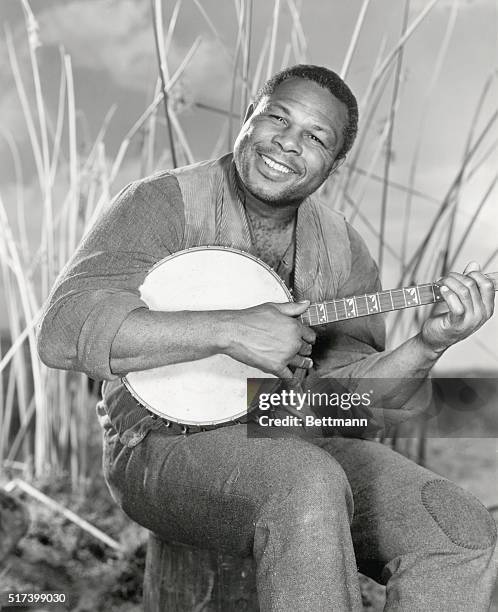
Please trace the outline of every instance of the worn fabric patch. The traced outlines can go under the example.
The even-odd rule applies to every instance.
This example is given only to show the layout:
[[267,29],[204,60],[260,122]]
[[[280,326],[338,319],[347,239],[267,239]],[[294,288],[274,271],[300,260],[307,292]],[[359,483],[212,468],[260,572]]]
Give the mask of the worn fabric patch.
[[426,482],[422,488],[421,495],[423,505],[441,529],[450,539],[454,543],[460,546],[471,549],[485,549],[494,544],[496,540],[497,531],[495,522],[484,506],[473,496],[450,481],[438,479]]

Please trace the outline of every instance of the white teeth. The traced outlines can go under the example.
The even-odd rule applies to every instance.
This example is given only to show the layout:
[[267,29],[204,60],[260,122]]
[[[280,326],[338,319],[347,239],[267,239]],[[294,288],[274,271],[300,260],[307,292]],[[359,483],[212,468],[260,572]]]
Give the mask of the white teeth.
[[267,165],[273,169],[283,173],[289,173],[293,172],[290,169],[283,165],[276,162],[275,162],[266,156],[265,155],[261,155],[261,156],[266,164]]

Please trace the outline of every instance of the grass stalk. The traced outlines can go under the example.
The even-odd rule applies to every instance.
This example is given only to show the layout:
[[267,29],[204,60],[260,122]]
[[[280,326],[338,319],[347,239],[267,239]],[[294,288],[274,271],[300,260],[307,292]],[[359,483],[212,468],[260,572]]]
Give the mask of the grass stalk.
[[256,66],[253,78],[253,83],[251,93],[251,98],[254,98],[260,86],[262,80],[262,76],[264,65],[265,60],[267,56],[270,43],[270,28],[268,28],[261,49]]
[[222,115],[228,119],[232,118],[233,119],[238,119],[241,117],[234,112],[220,108],[214,106],[203,102],[194,102],[194,106],[200,109],[210,111],[214,113]]
[[182,0],[177,0],[173,9],[173,11],[169,22],[164,44],[164,53],[166,57],[169,52],[174,32],[178,18],[179,13],[182,2]]
[[67,84],[68,129],[69,169],[69,176],[70,180],[69,191],[70,196],[69,217],[68,219],[69,225],[67,233],[68,238],[67,247],[71,254],[76,247],[76,243],[80,193],[78,175],[78,160],[76,126],[76,114],[73,77],[71,60],[67,53],[64,57],[64,65]]
[[277,39],[279,22],[280,18],[280,0],[274,0],[274,6],[271,30],[270,44],[269,49],[269,56],[267,68],[266,79],[268,79],[272,76],[274,69],[275,58]]
[[[149,175],[153,172],[154,164],[155,145],[156,137],[157,113],[154,111],[151,115],[148,121],[147,138],[146,158],[145,163],[145,175]],[[160,93],[161,85],[159,79],[157,79],[153,99],[155,99]],[[176,6],[180,5],[178,2]]]
[[379,67],[375,80],[379,82],[384,73],[387,71],[390,65],[396,58],[401,49],[413,35],[437,4],[439,0],[431,0],[406,29],[403,35]]
[[229,116],[225,122],[224,122],[214,146],[210,158],[215,159],[221,156],[222,153],[226,152],[224,144],[226,143],[227,136],[229,129],[229,125],[232,120]]
[[351,39],[339,74],[344,81],[347,78],[353,57],[355,51],[359,40],[359,36],[363,25],[366,13],[370,3],[370,0],[363,0]]
[[292,35],[295,35],[295,54],[296,63],[307,63],[307,41],[304,32],[301,19],[301,1],[298,6],[294,0],[287,0],[287,5],[293,22]]
[[[144,124],[149,118],[163,99],[163,91],[148,107],[136,121],[128,131],[122,141],[110,172],[109,181],[110,185],[112,185],[120,168],[129,146],[133,138],[141,129]],[[180,77],[183,72],[198,48],[202,39],[198,37],[189,50],[181,64],[168,82],[166,88],[168,92]]]
[[[363,199],[367,191],[368,183],[380,156],[387,140],[390,128],[390,124],[388,121],[385,125],[375,145],[374,151],[372,153],[369,165],[366,170],[365,174],[362,178],[361,190],[357,187],[359,194],[356,198],[357,208],[354,210],[349,219],[350,223],[353,223],[363,201]],[[348,191],[344,191],[344,193],[349,193]]]
[[[391,189],[395,189],[401,192],[410,194],[414,197],[421,199],[434,204],[439,204],[440,201],[435,197],[429,194],[413,188],[393,180],[389,178],[389,186]],[[364,169],[358,166],[352,168],[353,173],[357,173],[364,176],[368,176],[370,180],[381,183],[384,183],[384,177],[378,175],[374,173],[369,173]],[[345,164],[346,169],[350,164]]]
[[[454,205],[453,205],[448,226],[443,267],[443,271],[447,271],[449,264],[449,259],[452,246],[452,240],[454,236],[454,226],[459,205],[459,197],[460,191],[464,178],[462,174],[461,179],[456,186],[455,191]],[[472,119],[466,143],[464,149],[464,159],[466,156],[471,146],[474,136],[479,117],[482,111],[483,105],[492,83],[496,74],[496,73],[490,76],[486,81],[478,101],[474,115]]]
[[[32,418],[35,413],[35,406],[34,397],[32,397],[26,414],[26,417],[22,423],[15,436],[6,455],[6,461],[11,462],[15,461],[23,441],[29,442],[28,441],[29,428],[31,424]],[[25,457],[27,456],[25,452]]]
[[[344,194],[344,198],[348,201],[347,202],[350,206],[356,213],[360,219],[365,225],[367,228],[377,240],[380,240],[380,234],[379,232],[365,214],[362,213],[358,205],[349,194]],[[385,245],[386,250],[396,259],[399,258],[399,253],[394,250],[388,242]]]
[[[392,149],[396,111],[398,107],[398,103],[402,72],[403,52],[403,47],[401,47],[398,54],[395,73],[389,118],[389,127],[386,142],[386,151],[384,163],[384,176],[381,203],[381,210],[379,240],[378,257],[377,261],[378,265],[379,273],[382,276],[384,257],[384,248],[389,185],[389,175],[392,157]],[[402,33],[402,38],[406,31],[410,6],[410,0],[405,0],[405,6],[403,18]]]
[[490,266],[497,256],[498,254],[498,248],[496,248],[490,255],[487,260],[486,260],[482,266],[482,269],[485,270]]
[[29,249],[26,225],[24,193],[23,186],[24,182],[20,152],[11,132],[0,126],[0,134],[4,137],[10,152],[13,161],[16,190],[16,213],[17,225],[19,236],[20,248],[23,261],[26,266],[28,265],[29,253]]
[[[356,139],[355,144],[349,156],[349,160],[346,173],[342,174],[344,178],[338,184],[336,192],[336,200],[339,194],[353,191],[350,186],[353,181],[353,171],[357,164],[360,156],[364,148],[367,136],[376,110],[382,96],[382,92],[378,90],[377,95],[373,96],[374,91],[375,77],[385,49],[386,41],[385,36],[381,43],[374,66],[365,93],[359,103],[360,117],[367,116],[361,120],[361,129]],[[344,210],[345,202],[341,204],[340,211]]]
[[24,120],[26,125],[30,142],[40,187],[42,190],[44,182],[43,162],[40,145],[34,124],[33,118],[28,100],[28,98],[21,75],[16,53],[14,47],[10,30],[6,28],[5,36],[10,65],[12,71],[17,92],[23,113]]
[[177,168],[177,158],[169,110],[168,93],[166,87],[167,78],[166,77],[166,70],[164,48],[164,38],[162,24],[161,0],[151,0],[151,4],[153,19],[153,28],[158,67],[161,82],[161,86],[164,109],[173,168]]
[[[237,35],[235,47],[235,56],[232,69],[231,79],[230,100],[229,107],[230,117],[234,112],[235,102],[237,90],[237,78],[241,53],[244,23],[244,12],[245,2],[242,2],[242,6],[239,8],[237,0],[235,0],[235,5],[237,16]],[[227,148],[230,149],[233,141],[233,127],[231,121],[229,124]]]
[[43,171],[44,175],[48,172],[49,164],[49,154],[48,137],[44,98],[42,90],[39,67],[36,57],[36,50],[41,44],[37,34],[39,27],[33,13],[27,0],[21,0],[22,7],[25,15],[26,28],[28,33],[28,47],[32,72],[35,95],[35,99],[38,115]]
[[226,43],[215,26],[199,0],[192,0],[205,20],[208,26],[215,37],[221,44],[221,48],[227,57],[230,61],[230,65],[234,63],[234,57],[229,51]]
[[[285,69],[290,63],[290,58],[293,48],[296,49],[294,42],[295,42],[294,37],[295,39],[293,32],[291,34],[292,41],[287,43],[285,45],[281,63],[279,70]],[[296,51],[293,52],[296,54]]]
[[245,17],[244,24],[242,51],[242,55],[243,59],[242,64],[242,90],[240,112],[240,116],[243,117],[248,106],[249,102],[251,88],[250,79],[250,68],[251,50],[252,30],[253,8],[253,0],[246,0],[247,4],[244,13]]
[[101,541],[108,546],[123,553],[124,549],[121,544],[111,538],[106,534],[70,510],[66,508],[37,489],[28,483],[20,479],[16,479],[9,483],[4,487],[5,491],[9,492],[17,488],[23,491],[52,510],[63,515],[66,518]]
[[[468,239],[477,219],[482,211],[490,196],[494,191],[498,181],[498,174],[497,172],[485,192],[478,206],[472,216],[470,221],[467,225],[463,232],[460,240],[454,250],[454,251],[449,259],[448,266],[449,270],[453,267],[458,256],[461,252],[465,243]],[[444,253],[446,254],[446,248]],[[445,256],[445,262],[446,260],[446,255]]]
[[451,197],[455,188],[458,184],[466,169],[485,137],[488,133],[498,117],[498,111],[495,111],[489,119],[463,161],[458,171],[449,188],[447,193],[433,219],[427,232],[403,270],[400,284],[403,282],[405,275],[410,274],[413,279],[420,265],[421,259],[427,247],[436,226],[444,213],[445,213],[451,202]]
[[[413,189],[420,153],[423,135],[424,135],[429,105],[436,85],[439,81],[440,74],[448,51],[450,41],[452,37],[457,18],[459,6],[458,0],[453,0],[452,9],[448,20],[444,36],[443,36],[429,84],[424,96],[422,107],[421,118],[419,128],[416,132],[416,142],[410,166],[409,183],[410,190]],[[405,205],[403,230],[402,249],[400,265],[402,271],[406,261],[408,238],[408,232],[410,223],[412,200],[411,192],[409,190]]]
[[60,159],[62,138],[65,114],[66,84],[66,77],[64,63],[64,55],[62,49],[60,51],[62,69],[60,79],[56,121],[53,140],[52,158],[51,160],[49,172],[49,178],[50,184],[54,184],[56,178],[56,174]]

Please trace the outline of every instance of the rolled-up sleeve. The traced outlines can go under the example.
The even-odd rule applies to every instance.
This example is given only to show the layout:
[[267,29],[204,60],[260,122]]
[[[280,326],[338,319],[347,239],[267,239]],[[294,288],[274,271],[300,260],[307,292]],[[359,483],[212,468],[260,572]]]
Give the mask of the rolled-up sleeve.
[[82,371],[92,378],[112,380],[117,377],[110,369],[110,354],[112,343],[121,325],[133,310],[148,307],[140,298],[139,288],[149,270],[156,262],[181,248],[184,224],[183,205],[177,181],[173,176],[164,175],[156,180],[151,179],[130,184],[115,199],[109,208],[88,232],[73,256],[60,274],[48,299],[37,331],[38,349],[41,360],[50,367]]

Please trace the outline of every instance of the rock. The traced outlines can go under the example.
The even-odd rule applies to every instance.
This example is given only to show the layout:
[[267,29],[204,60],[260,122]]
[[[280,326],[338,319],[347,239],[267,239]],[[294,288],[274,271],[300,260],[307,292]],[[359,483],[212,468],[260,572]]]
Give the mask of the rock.
[[27,533],[30,522],[29,512],[25,505],[14,497],[4,491],[0,490],[0,562],[2,562],[12,551],[20,539]]

